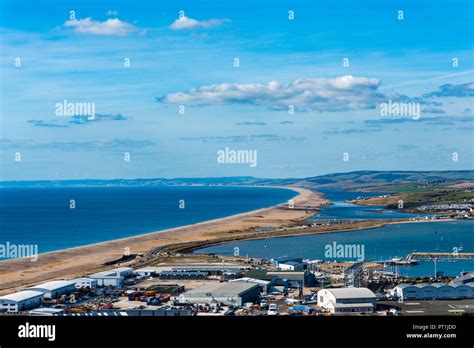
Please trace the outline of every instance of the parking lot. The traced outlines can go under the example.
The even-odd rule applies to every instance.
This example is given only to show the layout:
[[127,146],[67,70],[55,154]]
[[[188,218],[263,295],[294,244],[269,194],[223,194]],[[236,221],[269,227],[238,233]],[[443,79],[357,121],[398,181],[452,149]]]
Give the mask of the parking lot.
[[413,301],[408,301],[401,303],[394,301],[381,301],[378,303],[401,308],[402,315],[413,315],[440,314],[444,315],[469,314],[474,314],[474,299],[467,299],[463,300],[443,300]]

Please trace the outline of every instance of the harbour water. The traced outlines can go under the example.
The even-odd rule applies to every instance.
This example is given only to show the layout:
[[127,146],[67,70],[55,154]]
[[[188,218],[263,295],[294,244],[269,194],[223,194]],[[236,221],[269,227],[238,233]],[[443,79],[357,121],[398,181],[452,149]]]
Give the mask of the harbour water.
[[[263,240],[245,241],[210,247],[197,251],[201,253],[232,254],[237,246],[241,256],[257,257],[268,259],[276,259],[290,257],[299,257],[332,261],[356,261],[354,257],[335,258],[326,256],[327,245],[354,245],[363,246],[364,260],[369,261],[389,260],[396,257],[404,257],[413,252],[453,252],[453,247],[462,247],[462,252],[474,252],[474,220],[460,220],[449,222],[431,222],[396,224],[386,226],[381,228],[338,233],[332,233],[293,237],[275,238]],[[393,211],[389,211],[379,207],[356,206],[343,201],[363,195],[359,192],[354,193],[331,190],[330,194],[326,193],[326,197],[334,200],[332,205],[325,208],[314,220],[365,218],[396,217],[416,216],[416,215]],[[436,271],[449,275],[456,275],[463,271],[474,271],[474,260],[459,260],[431,262],[421,262],[417,265],[409,266],[398,266],[398,273],[408,276],[434,276]]]
[[369,197],[389,194],[389,192],[350,192],[329,188],[318,189],[318,191],[323,192],[326,198],[329,199],[332,203],[323,209],[320,214],[315,216],[310,220],[360,220],[373,219],[396,218],[403,218],[417,216],[425,216],[421,214],[415,215],[400,211],[384,209],[383,207],[365,206],[352,204],[345,201],[358,198],[359,197]]

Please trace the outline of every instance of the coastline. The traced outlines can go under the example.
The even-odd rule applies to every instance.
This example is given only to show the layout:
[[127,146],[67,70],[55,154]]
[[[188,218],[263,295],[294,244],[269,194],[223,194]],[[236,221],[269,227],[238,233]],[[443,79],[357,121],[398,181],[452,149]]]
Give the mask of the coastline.
[[156,248],[174,244],[194,242],[204,242],[237,232],[247,232],[259,227],[291,226],[305,220],[313,215],[315,211],[320,209],[329,203],[321,193],[302,188],[290,186],[279,187],[273,186],[273,188],[283,188],[292,190],[298,193],[293,199],[295,205],[294,209],[289,209],[285,203],[274,206],[198,223],[109,241],[40,254],[37,262],[32,262],[28,259],[11,259],[0,261],[0,295],[12,291],[17,291],[29,285],[54,279],[70,278],[98,271],[107,268],[103,263],[119,258],[123,255],[125,248],[129,248],[131,254],[144,254]]

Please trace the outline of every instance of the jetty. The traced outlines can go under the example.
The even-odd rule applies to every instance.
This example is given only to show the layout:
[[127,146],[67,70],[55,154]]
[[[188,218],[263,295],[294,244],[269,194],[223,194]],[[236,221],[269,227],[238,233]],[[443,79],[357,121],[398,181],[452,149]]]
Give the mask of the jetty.
[[437,259],[438,260],[464,259],[474,259],[474,253],[464,253],[444,252],[414,252],[406,256],[406,260],[416,260],[420,261],[431,260]]

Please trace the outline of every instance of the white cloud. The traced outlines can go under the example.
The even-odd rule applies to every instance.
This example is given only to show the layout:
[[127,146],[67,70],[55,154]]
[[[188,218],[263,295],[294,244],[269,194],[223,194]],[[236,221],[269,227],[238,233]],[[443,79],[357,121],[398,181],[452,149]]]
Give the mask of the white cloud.
[[379,80],[373,78],[346,76],[334,78],[308,78],[298,79],[288,84],[282,84],[276,81],[272,81],[265,84],[231,84],[227,83],[210,85],[192,89],[186,92],[180,92],[169,94],[161,98],[157,98],[157,101],[167,103],[189,105],[233,104],[237,103],[259,105],[265,105],[273,109],[287,109],[290,104],[299,109],[326,111],[332,111],[366,109],[373,108],[388,97],[378,91],[380,84]]
[[119,13],[115,10],[108,10],[105,15],[108,16],[117,16]]
[[208,28],[218,26],[228,21],[227,19],[213,19],[205,20],[201,21],[184,16],[182,16],[174,21],[171,25],[171,29],[176,30],[188,29],[199,28]]
[[110,18],[103,22],[99,21],[93,20],[89,17],[89,18],[77,20],[69,20],[64,23],[64,26],[73,28],[75,32],[86,34],[97,35],[108,35],[123,36],[133,32],[137,30],[137,28],[131,24],[123,21],[117,18]]
[[474,97],[474,82],[468,82],[470,83],[458,84],[445,84],[440,86],[438,90],[424,95],[424,97]]

